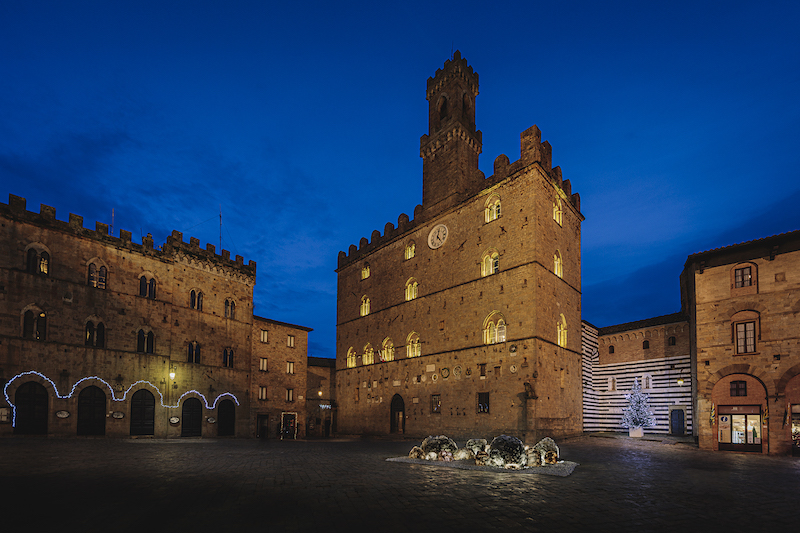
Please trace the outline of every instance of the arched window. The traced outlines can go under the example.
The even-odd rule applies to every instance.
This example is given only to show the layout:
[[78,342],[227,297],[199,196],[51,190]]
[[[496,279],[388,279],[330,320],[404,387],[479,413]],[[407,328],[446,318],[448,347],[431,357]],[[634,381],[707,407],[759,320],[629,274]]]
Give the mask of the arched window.
[[370,365],[374,363],[374,350],[372,346],[368,343],[364,348],[364,353],[362,359],[362,364],[366,365]]
[[38,309],[28,309],[23,316],[23,337],[29,339],[40,341],[46,340],[46,314],[42,311]]
[[615,377],[611,377],[610,379],[609,377],[609,391],[616,391],[616,379]]
[[562,202],[560,197],[558,197],[553,204],[553,219],[560,227],[563,223],[563,211]]
[[485,319],[483,327],[483,338],[484,344],[491,344],[506,342],[506,324],[502,315],[496,312],[494,312]]
[[650,345],[649,340],[644,340],[642,344],[642,348],[645,350],[649,349],[650,347]]
[[151,299],[156,299],[156,282],[155,278],[149,278],[145,275],[140,276],[140,282],[139,295],[146,298]]
[[563,263],[561,255],[559,250],[556,250],[554,256],[554,272],[559,278],[563,278]]
[[29,273],[47,276],[49,275],[50,256],[48,252],[44,250],[42,245],[38,244],[37,245],[33,245],[26,251],[26,269]]
[[361,272],[361,280],[369,278],[370,274],[370,268],[369,264],[366,264],[362,267]]
[[195,290],[191,290],[189,299],[190,309],[202,310],[203,306],[203,293]]
[[229,298],[225,300],[224,309],[224,315],[226,318],[235,319],[235,315],[236,305],[233,299]]
[[106,289],[107,271],[106,266],[102,265],[99,266],[93,262],[88,265],[88,285],[100,289]]
[[419,357],[421,354],[421,343],[419,335],[415,332],[411,332],[407,338],[406,353],[406,357],[410,358],[413,357]]
[[187,363],[200,363],[200,353],[201,349],[200,344],[195,341],[193,341],[188,344],[187,351]]
[[642,377],[642,388],[645,389],[650,389],[652,385],[652,380],[651,375],[647,374]]
[[671,346],[675,346],[676,344],[676,337],[674,336],[670,336],[668,339],[668,345]]
[[560,319],[557,324],[557,344],[562,347],[566,347],[567,343],[567,327],[566,320],[563,314],[561,314]]
[[442,96],[439,102],[439,120],[443,120],[447,117],[448,111],[448,100],[446,96]]
[[354,368],[356,365],[357,355],[355,351],[352,347],[348,348],[346,363],[347,361],[347,368]]
[[412,240],[405,246],[404,253],[404,259],[407,260],[412,258],[415,257],[415,244]]
[[365,316],[369,314],[370,312],[370,300],[366,295],[362,297],[361,301],[360,312],[360,316]]
[[485,222],[490,222],[498,219],[501,213],[501,203],[499,197],[493,195],[487,202],[485,206]]
[[232,348],[225,348],[223,351],[223,367],[232,368],[233,366],[233,357],[234,353]]
[[85,335],[85,346],[104,348],[105,327],[101,321],[96,323],[90,320],[86,322]]
[[418,282],[414,278],[410,278],[406,283],[405,290],[405,300],[409,301],[417,298],[418,292]]
[[144,353],[154,353],[154,333],[151,331],[146,333],[143,329],[139,329],[137,336],[137,352]]
[[608,353],[610,354],[614,354],[615,353],[615,349],[614,345],[610,345],[608,349]]
[[382,347],[380,351],[380,359],[382,362],[393,361],[394,359],[394,348],[393,343],[391,339],[387,337],[382,343]]
[[483,255],[481,262],[481,275],[485,277],[499,272],[499,254],[495,251],[488,251]]

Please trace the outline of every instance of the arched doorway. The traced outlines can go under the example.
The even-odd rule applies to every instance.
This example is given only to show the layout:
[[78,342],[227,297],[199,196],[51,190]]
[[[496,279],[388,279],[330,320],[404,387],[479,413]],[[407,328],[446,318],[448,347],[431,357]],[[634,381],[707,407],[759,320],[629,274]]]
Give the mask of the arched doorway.
[[131,397],[131,410],[130,433],[132,436],[141,435],[154,435],[154,427],[155,399],[153,394],[149,391],[145,389],[140,389]]
[[714,434],[717,450],[753,452],[764,452],[768,451],[767,440],[768,435],[767,422],[764,416],[766,408],[766,390],[762,382],[751,374],[730,374],[719,380],[712,389],[712,402],[715,406],[716,416]]
[[390,429],[391,433],[404,433],[405,427],[405,420],[404,401],[399,394],[395,394],[391,401]]
[[15,421],[14,434],[19,435],[46,435],[48,422],[48,397],[46,389],[41,385],[35,382],[27,382],[19,387],[15,394]]
[[188,398],[183,402],[182,411],[182,418],[181,422],[182,426],[181,437],[197,437],[202,435],[202,403],[196,398]]
[[228,399],[220,401],[218,408],[218,415],[217,419],[218,427],[218,436],[235,436],[235,406],[234,402]]
[[784,414],[785,426],[788,431],[788,437],[791,442],[791,452],[793,456],[800,456],[800,375],[796,375],[788,381],[785,389],[786,403],[786,411]]
[[83,389],[78,396],[78,405],[77,434],[84,436],[92,436],[105,435],[106,409],[106,395],[101,389],[95,386],[90,386]]

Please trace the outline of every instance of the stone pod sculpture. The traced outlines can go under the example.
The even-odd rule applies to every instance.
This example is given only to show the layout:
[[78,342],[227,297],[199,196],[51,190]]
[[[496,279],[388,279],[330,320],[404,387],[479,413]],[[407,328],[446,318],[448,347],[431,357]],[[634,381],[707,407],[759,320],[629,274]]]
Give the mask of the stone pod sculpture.
[[418,446],[414,446],[409,453],[409,458],[416,459],[422,459],[426,456],[422,449]]
[[537,450],[533,447],[526,449],[527,459],[527,467],[537,467],[542,466],[542,457],[541,453]]
[[423,440],[421,447],[426,455],[432,453],[438,454],[443,451],[448,451],[451,453],[455,453],[458,448],[455,442],[445,435],[441,435],[437,436],[429,436]]
[[558,460],[558,455],[553,451],[547,451],[546,453],[545,451],[544,462],[546,464],[557,464]]
[[556,461],[557,461],[560,456],[560,451],[553,439],[549,437],[545,437],[532,447],[542,456],[543,463],[547,452],[554,452]]
[[480,451],[485,451],[488,444],[487,439],[469,439],[466,443],[465,448],[471,450],[473,454],[477,454]]
[[475,454],[471,449],[467,448],[461,448],[456,451],[453,455],[453,459],[457,461],[466,460],[475,460]]
[[484,466],[488,464],[489,456],[488,452],[482,451],[478,451],[475,455],[475,464],[479,466]]
[[523,442],[519,439],[515,437],[506,435],[501,435],[494,438],[490,444],[488,453],[489,457],[487,462],[488,466],[506,467],[506,465],[516,465],[523,468],[527,463],[527,457]]

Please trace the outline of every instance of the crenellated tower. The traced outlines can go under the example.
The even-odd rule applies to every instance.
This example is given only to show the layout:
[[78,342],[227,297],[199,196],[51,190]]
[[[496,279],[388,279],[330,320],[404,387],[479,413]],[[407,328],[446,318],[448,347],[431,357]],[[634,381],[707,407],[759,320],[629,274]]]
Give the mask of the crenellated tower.
[[420,155],[423,160],[423,209],[433,215],[458,203],[468,194],[480,188],[483,176],[478,167],[478,157],[482,149],[482,136],[475,126],[475,100],[478,93],[478,75],[457,50],[451,59],[446,61],[442,69],[438,69],[434,77],[428,78],[426,97],[429,103],[429,132],[420,139]]

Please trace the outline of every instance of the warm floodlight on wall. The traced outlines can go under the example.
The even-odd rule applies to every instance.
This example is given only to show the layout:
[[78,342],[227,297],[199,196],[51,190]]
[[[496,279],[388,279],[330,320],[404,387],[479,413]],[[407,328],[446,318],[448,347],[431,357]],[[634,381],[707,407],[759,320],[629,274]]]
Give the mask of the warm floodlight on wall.
[[175,366],[171,365],[170,366],[169,376],[171,380],[174,380],[176,375],[176,370]]
[[677,382],[678,386],[683,386],[684,384],[684,379],[682,378],[678,378]]

